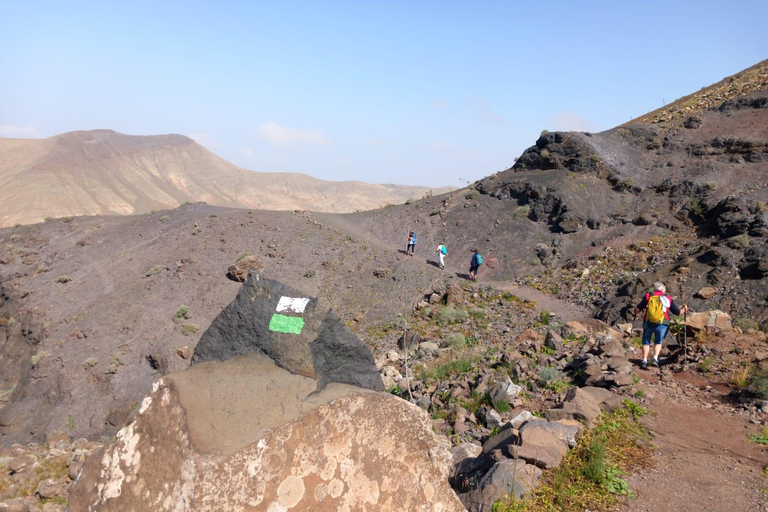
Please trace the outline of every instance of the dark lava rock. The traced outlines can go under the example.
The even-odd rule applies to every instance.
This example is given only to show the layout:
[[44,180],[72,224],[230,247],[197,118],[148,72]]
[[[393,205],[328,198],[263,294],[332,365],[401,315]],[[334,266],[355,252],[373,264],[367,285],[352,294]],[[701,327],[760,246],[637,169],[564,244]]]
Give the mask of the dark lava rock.
[[383,385],[370,351],[346,326],[326,301],[311,297],[282,283],[265,278],[252,271],[234,301],[223,310],[203,335],[196,347],[192,364],[213,359],[223,360],[254,352],[266,354],[279,366],[291,372],[318,379],[321,388],[330,382],[344,383],[382,391]]
[[684,127],[688,129],[696,129],[700,128],[702,124],[702,120],[700,117],[696,116],[690,116],[684,123]]

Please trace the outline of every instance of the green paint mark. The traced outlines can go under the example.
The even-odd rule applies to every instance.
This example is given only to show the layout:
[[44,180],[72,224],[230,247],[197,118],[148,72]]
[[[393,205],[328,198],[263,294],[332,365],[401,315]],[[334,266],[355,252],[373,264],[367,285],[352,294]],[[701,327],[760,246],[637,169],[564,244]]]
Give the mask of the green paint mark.
[[276,332],[295,334],[301,334],[304,324],[303,318],[299,317],[292,317],[275,313],[271,318],[269,326],[269,330]]

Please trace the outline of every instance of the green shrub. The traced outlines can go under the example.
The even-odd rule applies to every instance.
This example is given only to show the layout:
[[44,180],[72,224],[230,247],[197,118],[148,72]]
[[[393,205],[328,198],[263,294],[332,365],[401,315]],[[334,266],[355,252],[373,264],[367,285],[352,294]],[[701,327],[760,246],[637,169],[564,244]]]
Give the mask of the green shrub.
[[113,374],[117,373],[118,367],[124,365],[124,359],[122,353],[116,352],[112,354],[111,362],[107,369],[106,368],[105,374]]
[[605,459],[606,451],[606,447],[605,443],[601,438],[595,437],[586,452],[586,464],[583,471],[586,478],[599,486],[604,483],[606,475],[606,463]]
[[31,364],[34,366],[43,359],[49,355],[47,351],[41,351],[43,350],[39,351],[31,357]]
[[159,218],[159,220],[160,222],[165,223],[169,222],[170,219],[168,215],[165,215]]
[[747,234],[742,234],[727,239],[726,243],[731,249],[738,250],[743,250],[749,247],[749,238]]
[[470,200],[476,199],[476,198],[480,196],[480,192],[476,189],[471,189],[465,194],[465,199]]
[[57,283],[67,283],[71,281],[71,279],[69,276],[65,275],[60,275],[62,276],[58,276],[55,281]]
[[89,357],[91,358],[86,359],[83,364],[84,369],[89,369],[97,365],[98,364],[98,360],[93,357]]
[[315,276],[316,273],[314,269],[308,269],[303,273],[303,277],[307,278],[311,278]]
[[754,319],[745,317],[741,317],[734,321],[733,325],[739,328],[744,332],[746,332],[751,329],[755,330],[755,331],[759,330],[759,325]]
[[243,252],[236,258],[235,262],[237,263],[239,262],[246,257],[251,255],[251,253],[249,252]]
[[429,378],[437,380],[443,380],[453,374],[458,375],[468,372],[479,359],[477,356],[468,355],[447,360],[438,360],[435,366],[425,368],[419,372],[419,377],[423,380]]
[[763,427],[759,433],[753,433],[748,436],[749,441],[755,443],[768,446],[768,428]]
[[503,401],[494,401],[492,404],[493,407],[497,412],[502,413],[507,412],[511,409],[510,404],[505,401],[501,400]]
[[144,277],[149,277],[158,274],[166,269],[167,268],[163,265],[155,265],[155,266],[146,272],[145,271]]
[[463,310],[458,310],[448,305],[447,307],[440,309],[437,314],[437,324],[443,327],[452,324],[465,322],[469,318],[469,314]]
[[522,206],[518,207],[513,216],[515,220],[521,220],[525,218],[527,218],[530,213],[531,208],[530,205],[524,205]]
[[199,327],[194,324],[188,323],[183,325],[181,330],[181,334],[185,336],[189,336],[194,334],[198,331]]
[[468,310],[469,317],[476,318],[476,319],[483,318],[485,315],[485,309],[480,307],[473,307]]
[[755,394],[759,398],[763,400],[768,400],[768,370],[763,369],[758,366],[753,369],[747,380],[747,388]]
[[466,339],[464,335],[459,333],[450,333],[445,339],[446,344],[450,347],[459,350],[465,348],[467,344]]
[[173,317],[173,322],[179,324],[183,323],[186,320],[190,318],[189,306],[182,304],[175,313]]

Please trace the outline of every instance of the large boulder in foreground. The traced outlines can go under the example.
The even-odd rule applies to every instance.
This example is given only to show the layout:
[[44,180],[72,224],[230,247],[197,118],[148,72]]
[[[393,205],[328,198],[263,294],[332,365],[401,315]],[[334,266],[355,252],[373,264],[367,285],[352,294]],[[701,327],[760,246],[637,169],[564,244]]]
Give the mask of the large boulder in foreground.
[[347,327],[332,309],[328,301],[311,297],[282,283],[265,278],[256,272],[251,272],[235,298],[214,320],[196,345],[193,364],[209,360],[223,360],[254,352],[266,354],[285,370],[318,380],[320,389],[330,382],[344,383],[375,390],[384,390],[383,384],[370,351]]
[[448,483],[451,460],[448,441],[433,433],[428,416],[419,408],[392,396],[332,382],[317,393],[315,380],[280,369],[264,356],[252,355],[222,362],[211,361],[198,364],[179,374],[166,376],[155,383],[153,392],[144,399],[135,422],[120,431],[115,442],[88,458],[71,492],[69,506],[70,512],[172,511],[177,512],[338,511],[461,511],[465,510]]

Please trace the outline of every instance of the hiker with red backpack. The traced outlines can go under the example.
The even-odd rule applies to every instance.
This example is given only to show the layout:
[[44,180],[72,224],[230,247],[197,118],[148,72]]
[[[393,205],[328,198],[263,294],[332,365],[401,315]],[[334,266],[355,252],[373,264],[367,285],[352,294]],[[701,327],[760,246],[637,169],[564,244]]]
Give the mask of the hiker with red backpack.
[[643,358],[640,365],[644,370],[648,366],[647,360],[650,350],[651,339],[654,338],[654,346],[652,366],[659,367],[659,356],[662,346],[662,342],[667,332],[670,322],[670,312],[675,315],[683,315],[688,309],[688,305],[679,308],[670,296],[666,294],[666,286],[659,281],[653,284],[653,292],[647,294],[637,307],[637,312],[644,311],[643,320],[642,352]]

